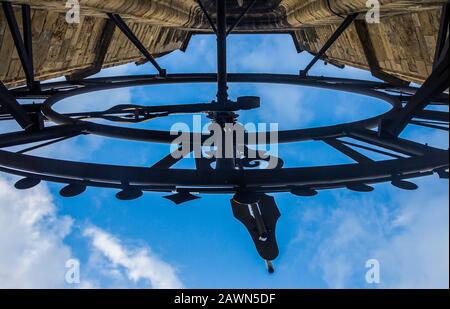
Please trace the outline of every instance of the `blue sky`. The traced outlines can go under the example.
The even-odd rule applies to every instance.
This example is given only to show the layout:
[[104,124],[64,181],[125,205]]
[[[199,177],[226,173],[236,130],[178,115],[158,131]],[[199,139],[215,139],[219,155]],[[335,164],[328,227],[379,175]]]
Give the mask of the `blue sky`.
[[[0,174],[0,232],[0,285],[5,287],[126,288],[156,288],[175,287],[198,288],[362,288],[435,287],[448,288],[449,260],[448,183],[434,176],[416,181],[422,188],[415,192],[404,192],[387,184],[377,185],[374,193],[360,194],[342,190],[323,191],[315,198],[305,199],[286,194],[275,195],[282,214],[277,232],[281,255],[275,262],[276,273],[269,276],[245,228],[233,218],[228,195],[204,196],[199,200],[176,206],[158,194],[148,193],[136,201],[122,202],[115,199],[115,191],[108,189],[90,189],[78,198],[64,199],[58,196],[61,184],[42,184],[28,192],[18,192],[11,188],[16,178]],[[289,85],[230,85],[230,96],[261,95],[262,107],[258,110],[241,113],[240,122],[278,122],[281,129],[311,127],[357,120],[385,112],[388,107],[385,103],[364,97]],[[291,37],[286,35],[252,36],[230,36],[229,43],[229,72],[297,73],[312,59],[308,54],[297,54]],[[113,164],[150,166],[169,153],[169,146],[122,141],[91,136],[84,136],[31,153],[56,158]],[[104,109],[119,104],[165,104],[210,102],[216,95],[216,86],[212,84],[151,87],[141,87],[91,94],[81,99],[70,99],[55,106],[61,111]],[[170,73],[215,71],[215,38],[211,36],[195,36],[185,54],[178,51],[157,60]],[[279,152],[287,167],[347,163],[351,160],[319,142],[308,142],[281,146]],[[426,129],[410,128],[403,135],[447,149],[449,136]],[[311,75],[326,75],[372,79],[369,73],[352,68],[342,70],[320,63],[311,71]],[[81,261],[81,285],[71,286],[64,283],[65,261],[71,257]],[[135,66],[131,64],[102,71],[100,76],[154,73],[151,65]],[[366,261],[375,258],[381,262],[381,285],[365,284]],[[172,116],[136,126],[169,130],[172,122],[193,122],[190,116]],[[176,166],[188,168],[192,165],[187,161]]]

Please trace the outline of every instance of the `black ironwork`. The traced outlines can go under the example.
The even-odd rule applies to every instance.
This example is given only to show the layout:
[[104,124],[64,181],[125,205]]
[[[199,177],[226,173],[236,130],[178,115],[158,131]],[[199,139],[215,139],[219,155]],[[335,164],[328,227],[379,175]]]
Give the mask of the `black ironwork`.
[[16,120],[19,125],[24,129],[28,129],[33,126],[33,122],[22,106],[21,106],[4,85],[0,80],[0,103],[12,117],[12,118]]
[[321,49],[313,59],[307,66],[305,69],[300,72],[301,76],[306,76],[310,70],[325,54],[329,49],[353,22],[356,18],[357,18],[358,14],[353,14],[348,16],[347,16],[340,26],[338,28],[324,45]]
[[340,142],[345,145],[352,146],[352,147],[361,149],[369,151],[375,153],[380,154],[385,156],[400,159],[405,157],[394,153],[381,150],[376,148],[370,147],[360,144],[341,140]]
[[82,134],[82,125],[63,125],[61,126],[49,127],[32,133],[25,131],[15,132],[3,134],[1,135],[0,144],[0,148],[4,148],[40,142],[56,139],[74,134]]
[[[449,96],[444,92],[448,86],[448,58],[441,56],[430,77],[420,89],[398,84],[339,78],[306,76],[308,72],[358,15],[349,16],[320,51],[301,76],[276,74],[228,74],[227,69],[227,35],[234,30],[255,2],[250,3],[236,23],[227,30],[226,0],[216,0],[217,27],[199,0],[200,5],[217,36],[217,74],[184,74],[166,75],[120,17],[114,14],[107,14],[111,19],[158,69],[159,75],[105,77],[42,84],[41,88],[28,91],[30,86],[9,90],[0,82],[0,120],[15,120],[27,131],[11,132],[0,135],[0,171],[24,177],[15,184],[17,189],[27,189],[46,181],[64,184],[59,194],[64,197],[78,196],[91,187],[113,188],[119,192],[115,196],[121,200],[137,199],[147,192],[160,192],[168,194],[165,198],[179,205],[200,198],[202,194],[233,194],[231,201],[234,216],[248,229],[258,251],[266,261],[269,272],[274,272],[272,261],[279,255],[275,229],[280,213],[273,197],[267,194],[286,192],[302,197],[313,197],[322,190],[342,188],[358,192],[373,192],[373,184],[388,182],[403,190],[416,190],[417,186],[410,179],[436,174],[443,179],[448,179],[449,151],[398,137],[407,125],[419,125],[448,132],[449,112],[427,109],[432,106],[449,106]],[[276,132],[280,144],[307,141],[325,143],[356,162],[351,164],[324,166],[286,168],[281,157],[274,169],[257,169],[268,156],[249,157],[251,146],[258,146],[258,132],[245,132],[243,143],[230,145],[243,151],[231,159],[222,159],[201,155],[201,145],[212,133],[191,133],[186,136],[193,148],[183,150],[183,155],[196,154],[196,168],[191,170],[173,168],[180,160],[169,154],[151,167],[118,166],[67,161],[24,154],[84,134],[91,134],[127,140],[171,144],[177,137],[166,131],[130,128],[92,122],[98,118],[114,123],[137,123],[175,114],[203,113],[219,125],[236,122],[238,111],[258,109],[261,103],[258,97],[241,97],[234,101],[228,97],[228,83],[246,83],[283,84],[318,88],[362,95],[390,103],[391,109],[385,113],[366,119],[329,126]],[[206,103],[149,106],[137,105],[118,105],[102,111],[59,113],[53,108],[67,99],[94,92],[138,86],[152,86],[187,83],[217,83],[218,90],[217,99]],[[18,39],[25,60],[31,53],[30,31],[24,29],[24,42]],[[36,104],[19,104],[20,98],[42,100]],[[379,154],[389,157],[384,160],[374,160],[369,153]],[[36,123],[35,118],[41,119],[41,130],[30,130]],[[23,146],[22,150],[14,152],[5,148]],[[29,20],[29,11],[24,6],[24,19]],[[448,40],[440,54],[448,52]],[[268,137],[272,132],[267,132],[266,143],[273,143]],[[43,127],[43,123],[55,124],[50,127]],[[357,150],[368,151],[364,155]]]
[[[280,143],[284,143],[307,140],[324,140],[328,137],[349,137],[408,156],[414,159],[439,154],[442,161],[425,160],[433,166],[426,165],[425,170],[435,170],[443,167],[448,160],[446,151],[437,150],[423,145],[400,139],[391,139],[379,137],[375,132],[365,129],[376,127],[380,119],[392,117],[395,113],[400,98],[386,94],[385,91],[362,89],[361,82],[357,83],[343,80],[339,84],[320,79],[309,78],[310,80],[294,76],[268,75],[264,76],[248,74],[238,75],[232,74],[230,80],[234,82],[281,82],[339,90],[363,93],[387,100],[394,106],[393,110],[383,115],[358,122],[314,129],[286,131],[279,132]],[[50,97],[42,109],[48,120],[54,121],[64,126],[51,127],[32,134],[19,132],[0,136],[0,147],[6,147],[40,141],[51,140],[72,134],[83,132],[128,139],[169,143],[174,139],[169,132],[129,129],[125,128],[121,129],[73,119],[67,116],[58,114],[51,109],[52,105],[59,101],[72,96],[97,90],[109,89],[135,85],[145,85],[181,82],[211,82],[215,80],[214,75],[208,74],[201,74],[189,77],[185,75],[179,76],[169,76],[165,79],[144,77],[136,77],[137,81],[131,82],[129,77],[123,77],[124,82],[117,81],[121,78],[114,78],[102,83],[100,79],[93,85],[69,91],[64,91],[57,95]],[[358,177],[354,167],[349,168],[349,175],[354,175],[346,180],[327,183],[316,182],[312,179],[298,184],[299,179],[289,181],[282,176],[278,177],[271,175],[268,188],[258,188],[258,183],[251,183],[250,179],[261,181],[264,177],[251,176],[247,179],[238,176],[236,182],[225,180],[227,173],[234,173],[237,171],[217,172],[218,179],[214,176],[199,182],[200,186],[210,182],[218,185],[216,192],[232,192],[234,187],[243,183],[258,190],[265,192],[275,189],[275,192],[291,191],[290,185],[305,186],[316,189],[346,185],[353,182],[362,182],[371,183],[388,179],[386,175],[372,178]],[[170,181],[168,173],[163,178],[167,180],[169,185],[164,189],[171,191],[180,185],[191,187],[193,192],[215,192],[211,189],[204,190],[195,186],[195,177],[181,177],[175,176]],[[78,172],[83,170],[94,171],[103,177],[95,165],[84,168],[78,167],[69,168],[65,173]],[[402,175],[421,175],[420,169],[411,171],[403,171],[399,160],[395,169],[402,171]],[[123,179],[133,174],[119,172],[114,185],[120,187]],[[53,164],[32,164],[29,166],[65,166],[60,162]],[[86,175],[78,175],[74,178],[83,179],[91,179]],[[65,169],[58,168],[54,175],[64,176],[60,174]],[[305,173],[297,169],[296,173],[289,173],[290,177],[296,174],[301,175]],[[335,175],[336,169],[332,168],[326,175]],[[114,167],[106,167],[105,174],[111,175],[110,170]],[[376,83],[369,87],[380,88],[382,84]],[[144,188],[150,189],[154,187],[149,183],[145,184]],[[69,183],[75,179],[66,179],[62,182]],[[251,134],[247,134],[246,140],[252,140]],[[52,175],[51,171],[41,171],[47,175]],[[183,178],[192,180],[192,182],[182,182]],[[109,178],[110,185],[114,183],[114,179]],[[207,139],[206,135],[201,136],[200,140]],[[131,184],[137,179],[128,179]],[[251,171],[243,170],[244,174]],[[162,186],[163,182],[155,185]],[[150,174],[141,172],[137,174]],[[377,169],[381,172],[383,168]],[[376,162],[372,165],[380,164]]]
[[367,164],[373,163],[373,160],[364,155],[363,155],[352,148],[346,145],[342,142],[336,139],[324,139],[324,143],[325,142],[329,145],[355,161],[362,164],[366,163]]
[[236,21],[233,25],[231,25],[227,32],[227,36],[231,34],[234,30],[242,21],[248,13],[256,3],[257,0],[251,0],[251,1],[246,8],[245,8]]
[[[238,192],[231,200],[232,208],[234,216],[247,228],[261,257],[269,263],[273,260],[275,260],[279,254],[279,249],[277,243],[275,231],[277,222],[281,216],[281,214],[277,206],[274,198],[265,194],[249,192]],[[273,272],[273,269],[269,268],[269,272]]]
[[[173,139],[169,132],[125,128],[121,130],[114,129],[109,126],[95,123],[77,121],[66,115],[62,115],[52,110],[53,105],[67,98],[96,91],[115,89],[134,86],[193,83],[210,83],[217,82],[217,74],[178,74],[176,75],[169,75],[165,78],[153,76],[146,76],[106,78],[92,79],[92,84],[69,91],[64,91],[50,97],[42,107],[43,111],[47,118],[60,124],[71,124],[76,123],[90,133],[104,135],[110,137],[135,139],[143,141],[167,143],[171,143]],[[377,117],[354,123],[315,129],[287,131],[279,132],[279,143],[287,143],[336,134],[356,126],[367,127],[376,127],[381,119],[393,117],[401,104],[400,97],[393,96],[377,89],[384,87],[382,83],[369,82],[365,84],[359,81],[331,78],[318,78],[314,77],[304,78],[294,75],[260,74],[228,74],[228,81],[232,83],[267,83],[297,85],[348,92],[365,95],[384,100],[395,108],[391,111]],[[220,105],[216,104],[207,105],[203,104],[194,104],[191,109],[185,105],[174,107],[170,106],[146,107],[151,111],[161,113],[168,112],[172,113],[177,112],[183,113],[188,111],[199,112],[203,109],[205,113],[219,110]],[[239,111],[235,108],[239,106],[243,109],[253,108],[252,105],[240,105],[236,102],[228,104],[223,111]],[[99,116],[96,112],[88,115],[95,115]],[[78,117],[83,114],[73,114]],[[248,137],[255,137],[252,133]],[[67,84],[61,83],[61,87]]]
[[33,61],[32,43],[31,22],[30,5],[21,5],[22,10],[23,36],[23,40],[22,38],[13,8],[10,2],[3,1],[2,4],[3,9],[11,34],[15,45],[23,68],[25,73],[27,85],[29,90],[39,90],[39,83],[35,81]]
[[226,105],[228,98],[227,73],[227,31],[226,8],[226,0],[217,0],[217,60],[218,76],[217,80],[218,84],[218,95],[217,95],[219,104]]
[[217,29],[211,17],[207,11],[202,1],[203,0],[197,0],[197,2],[203,13],[207,19],[210,26],[213,31],[213,32],[217,34]]
[[[449,56],[445,56],[440,59],[438,64],[434,69],[431,75],[417,92],[413,96],[409,98],[409,102],[407,104],[393,119],[389,119],[389,121],[385,122],[385,125],[380,127],[380,134],[389,134],[395,136],[399,136],[414,117],[416,113],[422,112],[429,104],[433,99],[441,95],[449,86]],[[446,44],[446,48],[442,52],[446,55],[448,55],[450,45]]]
[[422,121],[412,120],[408,123],[415,125],[431,128],[436,129],[447,131],[449,131],[448,122],[440,122]]
[[56,144],[69,139],[77,136],[81,134],[79,133],[74,133],[67,136],[62,137],[51,141],[47,142],[34,146],[21,150],[16,153],[21,154],[23,154],[29,152],[45,147],[55,144]]
[[157,70],[161,76],[166,76],[166,70],[161,68],[160,66],[154,58],[148,51],[146,48],[124,21],[118,14],[108,13],[108,16],[124,34],[139,50],[145,57]]

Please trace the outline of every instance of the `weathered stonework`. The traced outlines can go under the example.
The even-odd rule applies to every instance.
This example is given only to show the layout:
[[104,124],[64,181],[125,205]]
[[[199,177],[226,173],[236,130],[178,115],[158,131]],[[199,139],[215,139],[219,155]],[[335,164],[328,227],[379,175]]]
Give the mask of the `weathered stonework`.
[[[69,75],[91,67],[96,61],[106,22],[106,13],[113,12],[121,15],[152,54],[158,56],[184,47],[193,33],[210,31],[208,23],[196,0],[79,0],[82,15],[80,24],[69,24],[65,22],[66,0],[10,0],[14,4],[29,4],[32,8],[34,62],[36,78],[40,80]],[[369,39],[372,43],[376,60],[383,72],[413,82],[423,82],[431,71],[439,26],[440,8],[448,0],[381,0],[381,24],[367,24]],[[259,0],[236,31],[250,32],[292,32],[298,46],[315,54],[342,21],[342,17],[354,13],[361,13],[359,20],[364,21],[364,16],[367,11],[366,0]],[[0,79],[10,87],[24,83],[24,74],[2,10],[0,10]],[[365,48],[353,24],[327,53],[326,57],[332,62],[369,70]],[[103,68],[130,62],[142,61],[142,56],[117,28],[106,51]],[[236,20],[242,10],[235,0],[229,0],[229,22]],[[214,20],[215,0],[203,0],[204,4]],[[19,26],[21,21],[19,7],[16,11]],[[244,7],[251,1],[245,0]]]

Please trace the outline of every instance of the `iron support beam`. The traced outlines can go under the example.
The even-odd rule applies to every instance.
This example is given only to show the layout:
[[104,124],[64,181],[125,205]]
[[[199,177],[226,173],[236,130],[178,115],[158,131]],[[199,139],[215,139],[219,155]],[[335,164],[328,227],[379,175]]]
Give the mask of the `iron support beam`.
[[205,7],[202,2],[202,0],[198,0],[197,2],[203,13],[207,19],[210,25],[212,30],[217,34],[217,29],[211,17],[207,11]]
[[450,121],[449,113],[447,112],[437,111],[427,110],[423,110],[423,111],[416,113],[415,118],[426,120],[437,121],[445,122],[449,123]]
[[[224,110],[228,102],[228,83],[227,60],[227,11],[226,0],[216,0],[217,18],[217,60],[218,72],[217,76],[218,86],[218,92],[217,97],[219,106],[222,106]],[[218,147],[218,151],[221,151],[221,157],[216,160],[216,169],[221,170],[233,170],[235,167],[235,158],[226,158],[227,150],[234,145],[227,143],[225,129],[223,129],[222,147]],[[232,121],[231,118],[233,118],[230,113],[221,114],[216,116],[216,121],[222,126]]]
[[353,22],[356,18],[357,18],[358,14],[353,14],[348,16],[347,16],[343,22],[338,28],[324,45],[318,53],[308,65],[305,69],[300,72],[301,77],[302,76],[307,76],[307,75],[310,70],[325,54],[329,49]]
[[[28,114],[33,113],[39,113],[42,106],[42,104],[21,104],[22,109]],[[3,106],[0,105],[0,117],[3,117],[10,116],[10,113],[7,107]],[[13,94],[15,94],[11,92],[11,91],[9,92]]]
[[218,95],[217,95],[219,104],[224,105],[228,102],[227,69],[227,26],[226,13],[227,15],[226,0],[216,0],[217,8],[217,56],[218,78]]
[[350,147],[346,146],[345,144],[338,140],[334,139],[324,139],[323,141],[330,146],[347,156],[355,161],[355,162],[363,164],[373,163],[374,161],[371,159],[358,152]]
[[[430,103],[435,98],[443,93],[449,86],[449,57],[444,56],[434,70],[430,77],[425,82],[422,86],[410,100],[407,104],[395,118],[387,120],[384,125],[380,127],[380,135],[387,134],[394,136],[399,136],[407,126],[410,121],[414,118],[416,114],[422,112]],[[446,47],[443,51],[446,56],[448,53],[448,43]]]
[[161,68],[160,66],[154,58],[149,52],[143,44],[136,36],[121,17],[117,14],[107,13],[108,16],[124,34],[139,50],[145,57],[158,71],[160,76],[166,76],[166,70]]
[[[32,39],[32,28],[31,13],[30,6],[28,5],[22,5],[22,15],[23,35],[23,39],[25,48],[29,60],[30,70],[33,74],[34,72],[33,56]],[[34,75],[33,78],[34,80]]]
[[445,131],[449,131],[448,123],[439,123],[423,121],[412,120],[409,124],[421,126],[429,128],[441,130]]
[[17,101],[4,84],[0,80],[0,103],[12,116],[22,128],[26,130],[32,128],[34,124],[32,120],[28,115],[26,111]]
[[227,36],[231,34],[238,25],[240,24],[247,14],[255,4],[256,2],[256,0],[252,0],[249,4],[244,10],[233,25],[231,26],[227,32]]
[[370,146],[365,146],[360,144],[354,143],[347,141],[341,141],[341,143],[345,145],[350,146],[361,149],[379,154],[390,157],[398,159],[401,159],[405,157],[400,155],[399,155],[386,151],[381,150],[376,148],[368,147]]
[[82,125],[62,125],[45,128],[40,131],[29,133],[31,132],[16,132],[4,134],[0,135],[0,148],[10,147],[33,143],[42,142],[60,138],[70,136],[75,136],[75,134],[84,134],[82,129]]
[[[345,65],[338,62],[329,58],[325,55],[321,57],[320,60],[324,61],[325,64],[329,64],[335,67],[340,69],[344,69],[345,67]],[[308,53],[314,56],[315,56],[318,54],[313,52],[308,51]]]
[[23,40],[11,2],[2,2],[3,10],[16,48],[25,74],[27,86],[29,90],[39,89],[39,85],[35,81],[33,61],[32,44],[31,21],[31,16],[30,7],[27,5],[22,5],[23,34]]
[[389,138],[381,137],[376,132],[369,130],[353,130],[346,134],[350,137],[363,142],[380,147],[410,156],[422,156],[430,152],[437,151],[439,149],[434,148],[414,142],[396,137]]
[[41,148],[49,146],[54,144],[59,143],[72,138],[80,135],[81,133],[82,132],[79,132],[60,138],[47,142],[37,145],[21,150],[16,153],[20,154],[24,154]]

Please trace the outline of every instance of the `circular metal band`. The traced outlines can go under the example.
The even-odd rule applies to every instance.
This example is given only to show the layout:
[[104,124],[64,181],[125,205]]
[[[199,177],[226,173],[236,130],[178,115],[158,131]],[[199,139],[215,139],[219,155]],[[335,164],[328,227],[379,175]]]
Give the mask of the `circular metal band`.
[[[38,177],[42,175],[44,179],[48,176],[50,181],[69,183],[76,182],[89,182],[108,184],[112,187],[120,187],[125,184],[151,189],[160,186],[164,188],[190,187],[200,192],[199,188],[207,188],[211,191],[224,191],[239,187],[244,185],[249,188],[271,187],[275,191],[275,187],[280,187],[280,191],[289,191],[288,187],[301,186],[317,189],[339,188],[355,183],[363,183],[370,184],[388,181],[397,175],[402,175],[402,178],[418,177],[428,175],[437,169],[447,167],[449,151],[444,151],[426,156],[375,162],[371,164],[351,164],[319,167],[287,168],[272,170],[240,170],[221,171],[213,170],[200,172],[196,170],[170,169],[159,169],[139,167],[131,167],[97,164],[75,162],[42,158],[0,151],[0,165],[6,167],[9,173],[27,176],[33,175]],[[51,177],[55,177],[52,181]]]
[[[282,131],[278,132],[278,143],[289,143],[322,138],[329,136],[339,136],[352,128],[375,128],[381,119],[389,119],[395,112],[401,103],[397,97],[381,91],[372,89],[380,84],[369,82],[369,88],[360,81],[340,79],[324,80],[316,78],[307,78],[291,75],[257,74],[229,74],[229,83],[261,83],[294,85],[341,91],[363,95],[382,100],[392,105],[392,109],[384,114],[364,120],[338,125],[317,128]],[[57,112],[53,109],[54,105],[67,98],[98,91],[137,86],[171,84],[202,83],[211,83],[216,81],[216,74],[199,74],[183,75],[169,75],[163,78],[155,77],[148,79],[138,79],[134,80],[130,77],[122,77],[121,81],[102,83],[101,79],[91,85],[81,88],[60,93],[48,98],[43,107],[43,113],[50,120],[59,124],[82,124],[84,132],[108,137],[140,141],[171,144],[176,137],[167,131],[150,130],[127,128],[100,124],[73,119]],[[255,133],[246,133],[246,141],[257,141]],[[192,141],[203,141],[210,136],[203,134],[200,138],[191,136]]]
[[[130,186],[146,191],[169,192],[175,189],[204,193],[233,193],[238,188],[243,186],[259,192],[287,192],[296,187],[300,187],[318,190],[345,187],[361,184],[371,184],[391,181],[400,175],[403,180],[433,174],[436,170],[448,167],[448,151],[427,147],[419,150],[408,158],[364,163],[340,165],[296,168],[285,168],[270,170],[192,170],[118,166],[75,162],[43,158],[0,150],[0,170],[21,176],[54,182],[98,187],[121,188]],[[291,75],[253,74],[229,74],[229,81],[236,83],[266,83],[296,85],[341,91],[364,95],[382,100],[392,105],[392,109],[382,115],[350,123],[318,128],[283,131],[279,131],[279,143],[285,143],[349,136],[352,132],[376,127],[381,119],[388,119],[402,106],[399,97],[386,92],[386,84],[346,79],[311,77],[307,78]],[[154,76],[128,76],[104,79],[100,78],[83,82],[84,86],[71,85],[76,89],[65,90],[49,97],[44,104],[43,112],[48,119],[62,125],[79,125],[83,132],[121,139],[163,143],[171,143],[175,137],[168,132],[117,127],[72,119],[53,110],[53,106],[64,99],[91,92],[137,86],[188,83],[210,83],[216,81],[216,74],[181,74],[168,76],[163,78]],[[68,83],[56,83],[43,86],[51,89],[67,89]],[[251,133],[247,133],[247,140],[251,138]],[[209,137],[203,134],[202,139]]]

